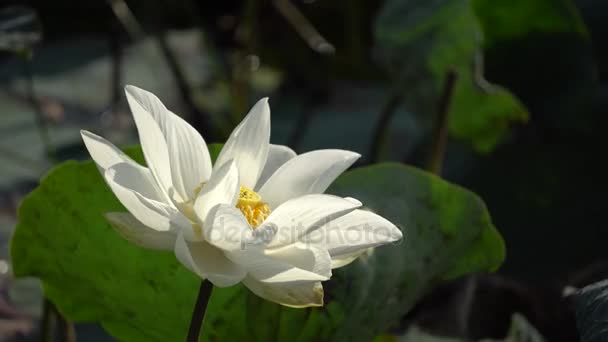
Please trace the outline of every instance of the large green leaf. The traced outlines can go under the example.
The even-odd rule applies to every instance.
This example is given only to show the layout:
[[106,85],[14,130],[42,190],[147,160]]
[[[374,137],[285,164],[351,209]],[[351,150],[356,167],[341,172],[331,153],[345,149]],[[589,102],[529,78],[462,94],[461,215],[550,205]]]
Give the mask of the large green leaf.
[[577,324],[580,336],[582,342],[598,342],[608,340],[608,280],[604,280],[590,285],[579,291],[575,296],[575,304]]
[[484,46],[498,44],[502,41],[521,38],[533,33],[575,33],[587,38],[588,33],[584,24],[571,0],[472,0],[473,7],[481,23],[484,33]]
[[459,77],[455,87],[450,110],[450,132],[454,137],[468,141],[479,151],[488,152],[507,135],[510,123],[525,121],[529,115],[519,100],[506,90],[490,83],[483,78],[483,58],[480,51],[482,34],[481,29],[468,0],[387,0],[378,15],[374,31],[378,50],[382,61],[391,70],[408,106],[414,111],[423,115],[428,121],[433,120],[445,76],[450,69],[456,71]]
[[[440,281],[470,272],[495,270],[504,259],[504,245],[482,201],[474,194],[425,172],[398,164],[383,164],[350,171],[339,178],[331,189],[332,193],[359,198],[371,209],[389,218],[403,229],[405,238],[402,243],[378,248],[370,255],[335,272],[331,281],[325,283],[326,307],[319,309],[289,309],[260,299],[240,285],[213,291],[203,329],[205,340],[246,340],[250,341],[287,340],[307,341],[332,339],[366,341],[397,323],[418,298]],[[100,321],[111,334],[125,341],[175,341],[184,340],[199,281],[176,261],[172,253],[144,250],[123,240],[103,219],[103,212],[121,210],[121,206],[105,185],[92,162],[67,162],[53,170],[24,201],[19,211],[19,222],[12,241],[11,251],[16,275],[41,277],[46,294],[66,316],[76,321]]]

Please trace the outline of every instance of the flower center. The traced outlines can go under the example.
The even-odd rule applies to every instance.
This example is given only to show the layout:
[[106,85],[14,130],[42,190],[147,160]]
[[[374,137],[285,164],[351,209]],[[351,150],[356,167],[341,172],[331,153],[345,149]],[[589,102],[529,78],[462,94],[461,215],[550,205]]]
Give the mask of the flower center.
[[244,186],[241,185],[239,197],[236,207],[241,210],[250,225],[254,228],[258,227],[269,215],[271,211],[269,206],[263,202],[261,196],[254,191]]
[[[263,202],[261,196],[254,191],[244,186],[240,186],[239,198],[236,206],[243,214],[252,228],[257,228],[268,217],[271,212],[270,206]],[[192,205],[192,199],[183,207],[184,212],[191,217],[194,217]],[[206,183],[203,182],[193,190],[194,198],[196,198]],[[200,227],[193,227],[195,231],[200,230]]]

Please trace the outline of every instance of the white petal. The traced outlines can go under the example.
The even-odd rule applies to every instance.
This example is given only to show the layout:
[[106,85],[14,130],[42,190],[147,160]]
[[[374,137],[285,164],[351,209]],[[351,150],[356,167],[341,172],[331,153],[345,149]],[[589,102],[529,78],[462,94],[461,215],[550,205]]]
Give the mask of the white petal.
[[110,142],[99,136],[91,132],[82,129],[80,132],[84,143],[92,158],[100,169],[104,170],[116,164],[125,162],[134,165],[139,165]]
[[334,268],[338,265],[342,266],[350,262],[362,253],[373,247],[397,241],[402,239],[402,231],[389,221],[382,217],[369,211],[360,210],[356,210],[352,212],[329,222],[319,229],[313,232],[305,238],[305,242],[318,246],[324,246],[329,252],[332,258],[336,260],[342,259],[340,262],[334,262]]
[[211,160],[207,146],[202,136],[189,124],[183,119],[167,109],[154,94],[134,86],[126,86],[126,93],[138,102],[151,115],[158,125],[165,139],[171,166],[172,184],[184,200],[193,197],[193,191],[200,183],[208,180],[212,169]]
[[323,306],[323,288],[321,282],[297,282],[279,283],[271,284],[263,283],[251,277],[247,277],[243,280],[243,284],[250,289],[253,293],[262,298],[285,306],[297,308]]
[[204,225],[204,236],[206,241],[219,248],[226,251],[235,251],[243,248],[244,244],[253,240],[253,230],[241,212],[236,207],[229,205],[222,204],[215,206]]
[[103,138],[85,130],[81,130],[81,135],[87,149],[100,170],[101,174],[104,175],[106,170],[115,165],[120,164],[126,164],[118,168],[125,170],[128,174],[127,176],[133,181],[129,187],[150,199],[163,202],[165,198],[162,192],[158,187],[149,169],[142,166],[137,163],[112,144]]
[[194,211],[201,222],[206,222],[210,211],[218,204],[227,204],[231,206],[235,206],[238,200],[239,192],[239,173],[235,163],[231,160],[224,164],[218,169],[214,170],[209,181],[205,184],[195,200],[194,207]]
[[326,249],[311,245],[301,243],[297,243],[278,249],[271,250],[266,252],[267,255],[273,258],[290,264],[298,268],[312,272],[324,277],[330,278],[332,274],[331,269],[331,257]]
[[249,113],[239,125],[234,130],[221,151],[215,164],[214,168],[219,167],[233,158],[237,165],[240,175],[241,184],[253,190],[261,174],[267,159],[269,147],[270,131],[270,109],[268,105],[268,99],[264,98],[256,103]]
[[340,258],[332,258],[331,264],[331,268],[334,269],[343,267],[350,264],[351,263],[358,259],[362,254],[366,253],[367,250],[363,250],[358,252],[339,257]]
[[[311,271],[305,270],[297,267],[291,264],[286,260],[280,260],[268,255],[265,255],[261,249],[257,249],[251,246],[244,249],[225,253],[228,258],[246,270],[248,275],[256,279],[265,283],[275,283],[297,281],[320,281],[329,279],[329,277],[320,275]],[[311,250],[303,249],[301,250],[293,251],[293,253],[301,253],[297,258],[301,260],[309,260],[316,257]]]
[[170,188],[173,188],[169,157],[167,143],[158,123],[154,120],[154,116],[165,110],[164,106],[160,103],[149,97],[137,92],[132,92],[130,87],[125,89],[127,99],[131,109],[135,123],[137,127],[140,142],[146,162],[159,186],[167,195]]
[[271,225],[262,226],[258,227],[253,230],[253,238],[250,243],[252,244],[266,246],[273,240],[278,230],[277,226]]
[[221,250],[203,241],[199,242],[189,242],[185,240],[183,234],[179,233],[176,240],[175,249],[175,253],[178,260],[187,268],[202,278],[206,278],[216,286],[223,287],[231,286],[238,283],[245,277],[246,273],[243,269],[226,258]]
[[171,250],[174,248],[176,237],[176,232],[172,231],[160,231],[154,230],[144,225],[129,213],[117,212],[105,213],[105,217],[121,236],[135,244],[145,248],[159,250]]
[[259,190],[274,173],[278,169],[284,164],[288,161],[296,156],[296,153],[290,148],[286,146],[282,145],[278,145],[270,144],[267,161],[257,182],[255,189],[256,191]]
[[308,195],[287,201],[274,210],[259,228],[268,229],[267,226],[275,227],[277,232],[273,240],[269,243],[268,248],[276,248],[288,245],[297,242],[301,237],[306,235],[335,218],[342,216],[361,206],[361,203],[352,199],[346,199],[332,195],[318,194]]
[[332,258],[332,269],[340,268],[349,264],[361,257],[365,260],[372,256],[375,250],[375,247],[370,247],[370,248],[359,250],[355,252],[347,254],[343,254]]
[[129,212],[143,224],[153,229],[160,231],[167,231],[176,225],[180,227],[188,227],[189,223],[185,217],[174,207],[165,203],[151,199],[149,196],[153,190],[145,188],[148,183],[144,180],[140,169],[126,163],[119,163],[107,169],[104,174],[106,181],[118,199]]
[[259,193],[266,202],[272,207],[277,207],[282,203],[290,199],[309,194],[323,193],[332,182],[361,156],[354,152],[342,150],[318,150],[299,155],[288,161],[277,170],[260,189]]

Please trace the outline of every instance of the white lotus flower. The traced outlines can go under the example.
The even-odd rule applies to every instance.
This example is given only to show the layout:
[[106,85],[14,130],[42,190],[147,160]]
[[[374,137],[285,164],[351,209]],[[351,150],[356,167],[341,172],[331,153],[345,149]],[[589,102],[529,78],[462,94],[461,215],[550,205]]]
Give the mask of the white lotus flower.
[[329,185],[359,157],[357,153],[341,150],[319,150],[297,155],[288,147],[270,144],[270,110],[266,99],[260,100],[229,137],[213,167],[205,141],[189,124],[166,108],[155,95],[133,86],[126,86],[126,93],[138,131],[147,167],[139,165],[106,140],[87,131],[81,131],[87,148],[113,192],[129,212],[107,214],[108,221],[127,239],[146,248],[174,250],[177,257],[188,269],[219,287],[230,286],[241,282],[257,295],[271,301],[294,307],[323,305],[323,290],[321,282],[330,278],[332,268],[344,266],[372,247],[398,240],[402,237],[401,231],[386,219],[370,212],[358,209],[362,204],[357,200],[323,194]]

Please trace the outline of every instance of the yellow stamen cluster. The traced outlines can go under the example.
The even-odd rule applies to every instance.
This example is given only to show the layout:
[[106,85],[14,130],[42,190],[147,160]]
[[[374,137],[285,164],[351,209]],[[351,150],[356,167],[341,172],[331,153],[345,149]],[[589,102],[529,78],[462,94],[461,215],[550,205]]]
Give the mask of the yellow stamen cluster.
[[261,196],[254,191],[241,185],[240,190],[239,198],[236,207],[241,210],[241,211],[251,226],[254,228],[258,227],[269,215],[271,211],[269,206],[263,202]]

